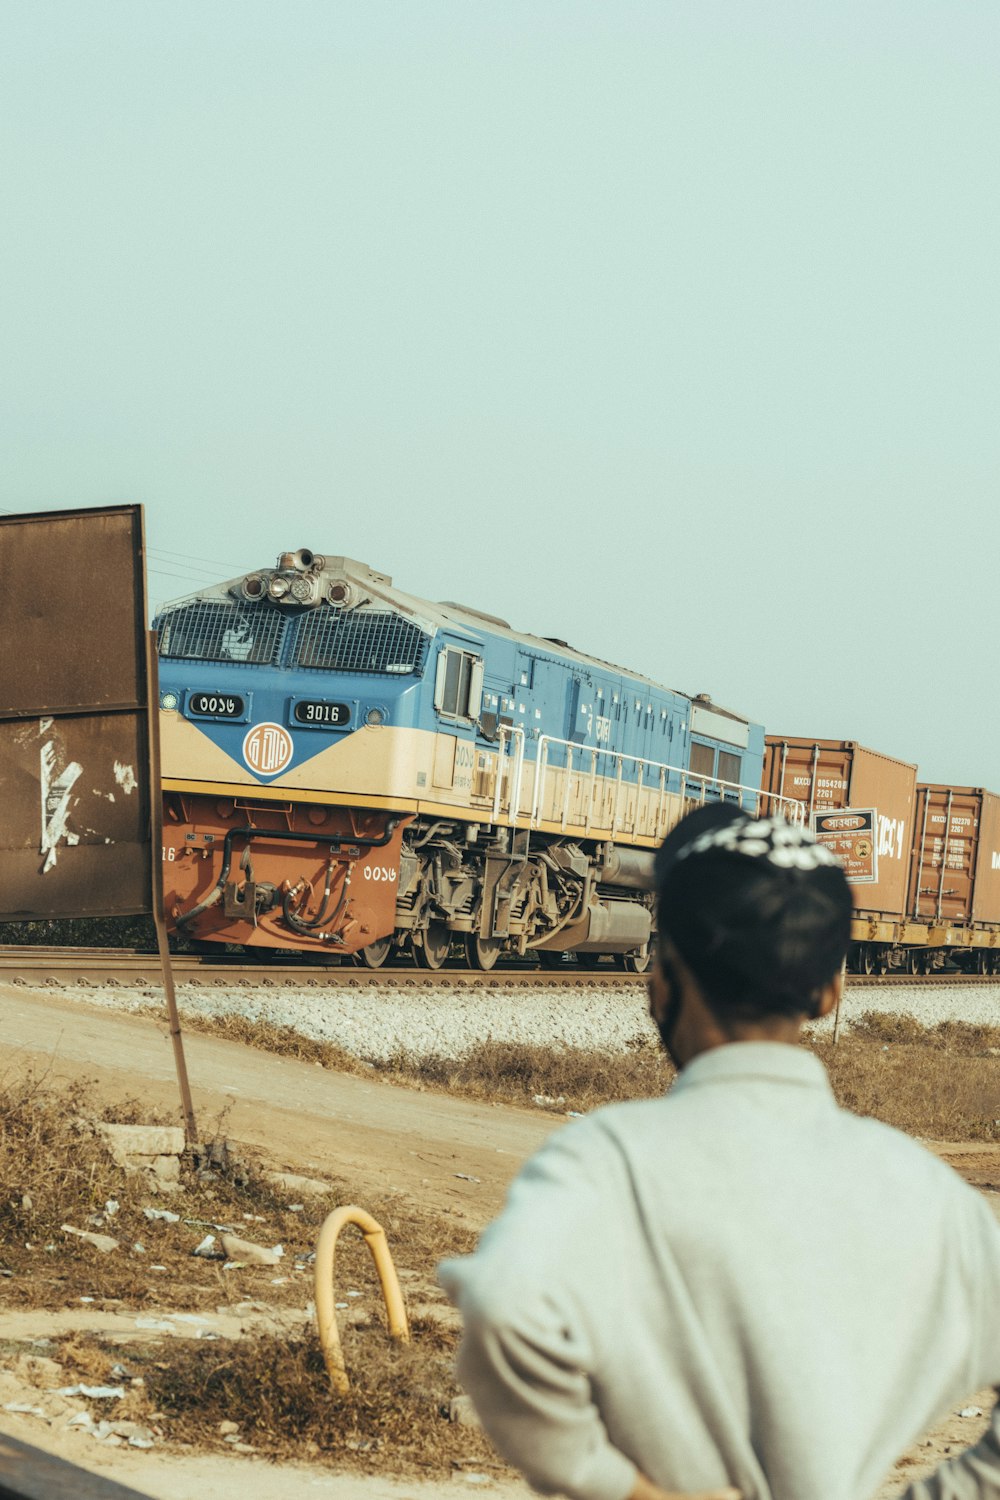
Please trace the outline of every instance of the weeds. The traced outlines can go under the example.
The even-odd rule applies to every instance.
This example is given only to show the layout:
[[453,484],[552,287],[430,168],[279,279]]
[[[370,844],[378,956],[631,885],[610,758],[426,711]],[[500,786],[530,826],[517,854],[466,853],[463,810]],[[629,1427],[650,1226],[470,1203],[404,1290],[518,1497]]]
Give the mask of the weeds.
[[[330,1198],[314,1197],[292,1212],[286,1193],[273,1187],[250,1152],[234,1158],[221,1148],[222,1119],[201,1167],[188,1155],[183,1161],[180,1187],[170,1194],[158,1193],[143,1173],[129,1172],[115,1163],[93,1123],[96,1118],[149,1122],[149,1111],[134,1102],[101,1112],[87,1083],[74,1083],[57,1088],[44,1078],[32,1077],[0,1083],[0,1271],[0,1297],[7,1305],[61,1307],[91,1296],[98,1306],[127,1301],[131,1306],[157,1304],[168,1286],[173,1304],[193,1310],[257,1296],[262,1274],[250,1268],[223,1273],[220,1262],[193,1256],[194,1246],[218,1225],[263,1245],[283,1244],[281,1271],[267,1279],[268,1301],[303,1307],[311,1295],[311,1268],[303,1260],[313,1249],[321,1222],[334,1204],[355,1201],[358,1191],[345,1180],[332,1181]],[[365,1193],[363,1200],[388,1231],[397,1260],[429,1279],[440,1256],[472,1248],[470,1232],[389,1198]],[[358,1285],[370,1283],[373,1274],[360,1239],[349,1238],[342,1247],[343,1268]],[[63,1224],[115,1238],[120,1248],[105,1255],[62,1230]],[[146,1217],[146,1207],[178,1215],[175,1222]]]

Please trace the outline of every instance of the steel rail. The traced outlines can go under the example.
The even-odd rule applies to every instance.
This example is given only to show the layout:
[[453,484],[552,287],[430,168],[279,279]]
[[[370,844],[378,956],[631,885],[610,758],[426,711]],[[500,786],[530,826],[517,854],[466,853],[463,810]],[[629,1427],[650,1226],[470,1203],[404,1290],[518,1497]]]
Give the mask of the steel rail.
[[[319,963],[299,960],[259,962],[246,955],[202,955],[176,954],[171,963],[179,981],[187,985],[225,987],[236,984],[268,988],[363,988],[370,987],[421,988],[433,986],[463,989],[618,987],[644,987],[645,976],[631,974],[610,965],[582,971],[567,964],[564,970],[545,970],[530,966],[502,966],[487,973],[456,966],[430,971],[407,966],[371,970],[345,962]],[[58,985],[157,985],[160,981],[158,955],[119,950],[2,946],[0,950],[0,982]],[[862,976],[847,975],[848,990],[908,985],[924,990],[930,987],[1000,986],[1000,976],[960,974]]]

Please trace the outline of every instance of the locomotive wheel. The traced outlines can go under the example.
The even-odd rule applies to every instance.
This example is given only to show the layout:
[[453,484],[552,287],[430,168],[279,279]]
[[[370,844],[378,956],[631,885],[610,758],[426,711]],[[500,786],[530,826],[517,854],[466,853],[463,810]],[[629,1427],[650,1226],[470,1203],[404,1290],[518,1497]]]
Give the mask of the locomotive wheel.
[[358,955],[361,964],[368,969],[378,969],[384,965],[389,955],[392,945],[392,940],[391,936],[376,941],[359,950]]
[[537,950],[536,955],[539,964],[543,969],[554,970],[563,967],[565,959],[565,955],[563,951]]
[[413,948],[415,961],[419,967],[435,971],[441,969],[449,956],[451,936],[447,926],[442,921],[431,921],[423,933],[423,944]]
[[643,949],[625,954],[619,954],[615,956],[616,966],[628,973],[641,975],[647,973],[652,965],[652,952],[648,945]]
[[469,968],[485,972],[492,970],[497,962],[503,947],[503,940],[498,938],[482,938],[470,932],[465,938],[465,950]]
[[872,947],[868,943],[861,946],[858,956],[858,970],[859,974],[869,976],[875,972],[875,960]]

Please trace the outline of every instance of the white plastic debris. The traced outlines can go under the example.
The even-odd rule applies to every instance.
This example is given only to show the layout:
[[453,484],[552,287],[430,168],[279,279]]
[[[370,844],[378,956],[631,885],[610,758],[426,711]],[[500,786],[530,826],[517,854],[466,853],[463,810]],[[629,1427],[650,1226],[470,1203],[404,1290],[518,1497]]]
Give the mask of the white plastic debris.
[[976,1418],[983,1416],[983,1409],[977,1406],[967,1406],[958,1411],[959,1416],[965,1418]]
[[8,1402],[3,1405],[3,1410],[11,1413],[32,1415],[41,1418],[45,1417],[44,1411],[39,1407],[22,1402]]
[[109,1253],[119,1248],[119,1242],[110,1236],[96,1234],[80,1229],[68,1224],[63,1224],[61,1228],[63,1232],[79,1238],[103,1253]]
[[105,1203],[105,1212],[109,1217],[113,1217],[118,1212],[120,1205],[118,1201],[112,1198]]
[[159,1220],[170,1223],[178,1223],[181,1216],[168,1210],[149,1207],[144,1207],[143,1212],[144,1216],[150,1220]]
[[459,1179],[474,1183],[479,1183],[482,1181],[478,1177],[464,1173],[455,1173],[454,1176]]
[[210,1234],[205,1236],[198,1246],[193,1250],[192,1255],[199,1256],[205,1258],[217,1258],[218,1253],[215,1248],[216,1244],[216,1239],[215,1235]]
[[121,1386],[109,1386],[89,1385],[80,1383],[72,1386],[57,1388],[57,1394],[64,1396],[82,1396],[92,1399],[123,1399],[125,1395],[125,1389]]

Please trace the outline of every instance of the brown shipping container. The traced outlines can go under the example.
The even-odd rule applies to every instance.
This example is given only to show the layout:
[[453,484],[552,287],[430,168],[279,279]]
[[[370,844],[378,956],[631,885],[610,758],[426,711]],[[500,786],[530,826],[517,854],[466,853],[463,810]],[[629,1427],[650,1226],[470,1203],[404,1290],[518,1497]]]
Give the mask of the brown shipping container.
[[[916,766],[870,750],[854,742],[768,735],[765,742],[763,792],[794,799],[805,804],[807,813],[851,807],[877,810],[878,881],[853,885],[856,910],[896,920],[904,918],[909,877],[916,787]],[[762,805],[768,809],[766,794]]]
[[1000,924],[1000,797],[983,789],[920,783],[917,788],[915,826],[910,875],[908,913],[916,920],[949,924]]

